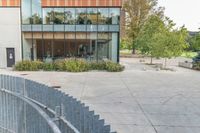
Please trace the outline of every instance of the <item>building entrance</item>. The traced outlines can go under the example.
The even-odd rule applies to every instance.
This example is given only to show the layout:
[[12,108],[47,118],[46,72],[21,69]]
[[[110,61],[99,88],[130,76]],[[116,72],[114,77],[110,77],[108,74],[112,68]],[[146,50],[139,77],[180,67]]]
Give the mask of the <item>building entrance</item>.
[[7,67],[12,67],[15,63],[15,49],[13,48],[6,48],[7,56]]

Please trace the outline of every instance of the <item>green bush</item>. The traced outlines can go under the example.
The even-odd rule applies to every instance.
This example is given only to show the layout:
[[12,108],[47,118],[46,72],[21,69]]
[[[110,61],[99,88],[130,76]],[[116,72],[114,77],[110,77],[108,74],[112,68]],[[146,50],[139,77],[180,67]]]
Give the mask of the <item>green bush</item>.
[[193,69],[198,70],[200,70],[200,62],[195,63],[193,65]]
[[89,63],[90,67],[90,70],[106,70],[106,62],[102,61],[100,62],[91,62]]
[[44,71],[54,71],[55,70],[55,66],[54,63],[43,63],[42,68]]
[[65,70],[69,72],[84,72],[89,70],[89,63],[87,61],[80,59],[69,59],[65,61],[64,60],[63,69],[64,70]]
[[15,70],[22,71],[37,71],[41,69],[42,69],[43,63],[39,61],[32,61],[24,60],[26,61],[22,61],[17,63],[16,64],[14,67]]
[[88,62],[85,60],[81,59],[77,59],[73,58],[73,59],[62,60],[53,62],[54,63],[45,63],[38,61],[24,61],[18,62],[15,66],[15,70],[22,71],[36,71],[40,70],[49,71],[60,71],[77,72],[83,72],[91,70],[105,70],[111,72],[119,72],[124,70],[124,66],[120,65],[120,64],[109,61],[93,62]]
[[58,60],[60,61],[55,61],[54,64],[54,69],[58,71],[66,71],[65,66],[65,60]]
[[106,63],[106,70],[110,72],[120,72],[124,70],[124,66],[120,65],[120,64],[109,61],[107,62]]

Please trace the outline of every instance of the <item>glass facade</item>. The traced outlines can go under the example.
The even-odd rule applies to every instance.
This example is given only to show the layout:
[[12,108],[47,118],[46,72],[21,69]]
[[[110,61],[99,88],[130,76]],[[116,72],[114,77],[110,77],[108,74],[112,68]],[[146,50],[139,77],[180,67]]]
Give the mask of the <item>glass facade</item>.
[[43,24],[53,24],[54,22],[54,13],[53,8],[43,8]]
[[65,24],[74,25],[76,21],[75,12],[75,8],[65,8],[64,16],[65,15],[64,17],[65,19]]
[[119,38],[120,9],[120,8],[80,8],[69,8],[65,7],[47,8],[41,6],[41,0],[22,0],[22,26],[23,48],[23,58],[26,59],[49,61],[71,57],[84,58],[88,60],[95,60],[97,61],[107,59],[112,60],[118,62]]
[[42,24],[42,14],[41,1],[39,0],[32,0],[32,6],[31,4],[32,8],[32,12],[31,10],[32,16],[32,23],[35,24]]

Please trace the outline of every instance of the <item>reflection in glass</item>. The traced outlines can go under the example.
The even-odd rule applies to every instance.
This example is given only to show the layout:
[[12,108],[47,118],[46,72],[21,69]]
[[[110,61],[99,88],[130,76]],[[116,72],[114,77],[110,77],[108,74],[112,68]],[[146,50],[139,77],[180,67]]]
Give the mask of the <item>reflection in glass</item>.
[[53,40],[44,40],[44,61],[47,62],[52,62],[53,58],[52,59],[53,55]]
[[54,22],[54,15],[53,8],[43,8],[43,24],[53,24]]
[[76,36],[76,42],[78,49],[77,48],[78,52],[78,57],[84,58],[87,59],[89,55],[90,49],[89,43],[88,42],[86,38],[87,38],[87,34],[85,33],[77,33]]
[[119,24],[120,13],[120,9],[118,8],[110,8],[109,15],[110,13],[109,18],[109,24]]
[[54,8],[54,24],[63,24],[64,22],[64,8]]
[[67,33],[65,34],[66,42],[66,54],[65,52],[66,57],[76,57],[77,55],[77,49],[76,44],[75,33]]
[[75,15],[75,9],[73,8],[66,8],[65,11],[64,15],[65,13],[65,24],[75,24],[75,18],[76,20]]
[[97,8],[88,8],[87,11],[87,24],[97,24],[98,23],[97,14]]
[[98,24],[109,24],[109,12],[108,8],[99,8],[98,11]]
[[63,59],[65,56],[64,51],[65,45],[64,47],[65,44],[64,39],[62,40],[54,40],[53,51],[54,56],[54,60],[59,59]]
[[41,39],[37,39],[36,42],[37,55],[36,53],[37,57],[37,60],[41,60],[42,62],[43,58],[43,55],[44,57],[43,52],[43,40]]
[[87,33],[87,39],[90,47],[89,58],[91,61],[96,60],[97,60],[97,33]]
[[32,0],[32,16],[33,24],[42,24],[42,11],[41,4],[41,0]]
[[[120,9],[118,8],[68,8],[42,8],[41,5],[40,0],[22,0],[22,24],[44,24],[43,29],[43,33],[41,29],[41,35],[32,33],[38,31],[37,25],[31,26],[30,31],[26,36],[23,36],[24,54],[24,59],[31,59],[32,57],[46,61],[55,60],[59,58],[71,57],[84,58],[88,60],[96,60],[98,61],[107,59],[111,59],[116,62],[117,61],[118,43],[119,33],[116,32],[119,30],[115,30],[115,27],[119,26]],[[108,33],[109,27],[113,29],[110,31],[117,31]],[[34,32],[31,31],[35,28],[32,27],[36,27]],[[31,5],[30,1],[34,2]],[[37,52],[34,51],[36,50],[32,48],[36,48]]]
[[76,24],[83,25],[81,24],[86,24],[87,22],[87,17],[86,8],[77,8],[76,11]]
[[109,54],[109,33],[98,33],[98,40],[97,45],[98,57],[97,55],[98,59],[99,60],[103,60],[110,59]]
[[31,12],[31,0],[22,0],[22,24],[31,24],[32,23],[31,20],[31,15],[32,17]]

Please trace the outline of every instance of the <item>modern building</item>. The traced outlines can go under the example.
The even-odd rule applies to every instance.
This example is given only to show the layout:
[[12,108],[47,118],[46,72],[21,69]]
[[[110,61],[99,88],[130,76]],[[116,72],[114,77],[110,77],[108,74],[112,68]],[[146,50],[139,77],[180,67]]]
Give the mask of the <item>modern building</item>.
[[93,61],[97,61],[107,59],[117,62],[119,61],[119,50],[120,28],[120,22],[121,0],[20,0],[0,0],[0,67],[9,67],[21,60],[30,60],[53,61],[55,60],[73,57],[82,58]]

